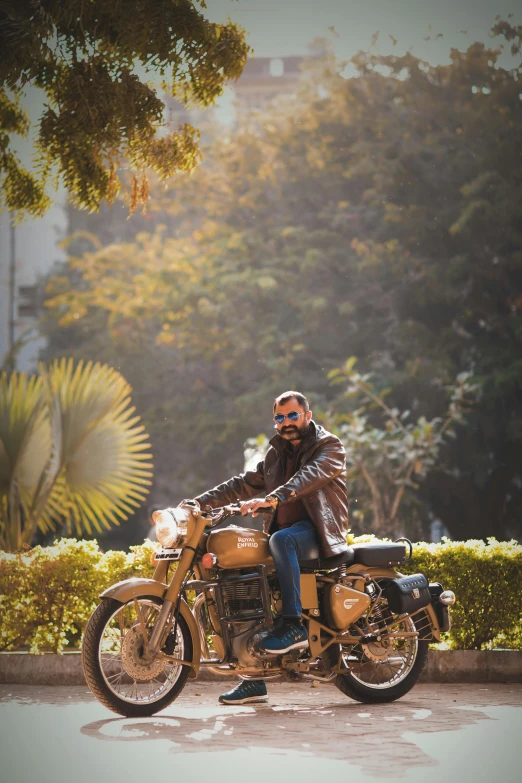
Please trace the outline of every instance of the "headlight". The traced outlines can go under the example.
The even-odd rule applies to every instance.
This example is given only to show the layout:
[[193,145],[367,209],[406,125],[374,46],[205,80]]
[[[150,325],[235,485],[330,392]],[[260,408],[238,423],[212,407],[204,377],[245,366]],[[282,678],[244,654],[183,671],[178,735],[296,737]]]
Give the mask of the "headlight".
[[187,522],[185,513],[180,510],[181,513],[176,513],[178,509],[166,509],[153,512],[152,517],[156,527],[157,539],[162,546],[168,548],[175,548],[187,534]]

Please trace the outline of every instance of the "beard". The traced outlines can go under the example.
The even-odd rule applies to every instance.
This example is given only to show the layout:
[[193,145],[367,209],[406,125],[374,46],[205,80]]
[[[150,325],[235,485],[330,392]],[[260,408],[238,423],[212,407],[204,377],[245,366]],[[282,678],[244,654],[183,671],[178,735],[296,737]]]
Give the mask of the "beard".
[[279,433],[285,440],[292,441],[298,441],[303,439],[309,427],[309,422],[305,422],[299,427],[293,425],[289,425],[282,428]]

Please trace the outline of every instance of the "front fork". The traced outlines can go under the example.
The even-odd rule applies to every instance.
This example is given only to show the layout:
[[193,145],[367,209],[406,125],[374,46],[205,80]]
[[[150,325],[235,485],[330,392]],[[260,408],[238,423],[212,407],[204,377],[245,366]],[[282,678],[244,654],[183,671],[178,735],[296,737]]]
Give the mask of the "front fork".
[[145,647],[144,656],[143,655],[145,661],[153,660],[158,653],[168,626],[169,618],[174,605],[172,601],[164,600],[157,619],[154,625],[152,633]]
[[[201,538],[202,533],[207,524],[205,518],[199,517],[196,521],[195,531],[185,545],[172,579],[166,590],[161,608],[149,639],[145,646],[144,660],[152,660],[158,653],[161,648],[168,628],[169,620],[179,601],[182,586],[187,574],[190,570],[195,556],[195,550]],[[165,579],[168,566],[167,561],[160,561],[157,565],[153,576],[154,580],[161,581]]]

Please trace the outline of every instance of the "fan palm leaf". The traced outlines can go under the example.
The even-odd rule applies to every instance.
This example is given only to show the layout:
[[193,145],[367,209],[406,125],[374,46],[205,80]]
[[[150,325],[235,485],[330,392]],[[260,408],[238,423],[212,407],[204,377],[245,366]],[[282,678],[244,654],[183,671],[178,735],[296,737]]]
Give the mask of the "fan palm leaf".
[[[47,413],[42,379],[35,376],[29,378],[24,374],[12,374],[9,378],[5,371],[0,377],[0,546],[10,551],[17,549],[23,543],[22,528],[22,508],[28,501],[28,483],[37,481],[46,464],[46,453],[51,438],[47,437],[46,448],[35,453],[33,462],[26,460],[33,449],[35,432],[43,442],[49,434],[46,424]],[[30,465],[30,472],[26,475],[26,469]]]
[[[18,456],[16,475],[9,470],[12,460],[2,469],[2,455],[0,451],[0,464],[3,498],[4,488],[15,484],[21,487],[17,497],[24,523],[19,537],[11,530],[9,537],[1,531],[13,526],[13,514],[8,512],[9,503],[2,501],[6,511],[0,534],[0,545],[12,549],[14,540],[20,545],[31,542],[37,527],[44,531],[53,530],[59,525],[78,535],[99,533],[126,518],[146,497],[152,476],[148,437],[131,403],[131,387],[117,371],[105,365],[63,359],[55,361],[48,367],[40,365],[40,378],[33,382],[39,393],[43,412],[34,418],[25,439],[23,453]],[[7,380],[20,390],[31,382],[22,375]],[[4,397],[4,387],[0,387],[0,392]],[[0,401],[0,420],[3,409]]]

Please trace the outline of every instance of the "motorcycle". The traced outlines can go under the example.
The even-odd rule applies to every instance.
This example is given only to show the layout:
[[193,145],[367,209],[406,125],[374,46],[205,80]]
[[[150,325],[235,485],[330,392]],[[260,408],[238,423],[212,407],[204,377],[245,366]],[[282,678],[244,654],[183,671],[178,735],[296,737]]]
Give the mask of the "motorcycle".
[[241,513],[239,504],[202,512],[196,501],[185,501],[177,507],[153,512],[160,549],[156,554],[153,579],[135,578],[122,581],[105,590],[87,625],[82,646],[82,662],[87,685],[102,704],[118,714],[130,717],[150,716],[162,710],[180,694],[188,679],[195,679],[203,667],[224,675],[238,674],[242,679],[310,679],[334,683],[346,696],[364,703],[391,702],[405,695],[419,679],[427,660],[429,642],[440,641],[441,633],[450,629],[450,608],[456,597],[439,583],[429,584],[423,573],[405,576],[396,570],[410,559],[413,545],[405,538],[392,543],[358,544],[331,558],[300,562],[303,621],[308,630],[309,648],[277,655],[264,651],[261,644],[281,614],[281,594],[268,543],[268,534],[229,523],[230,518]]

